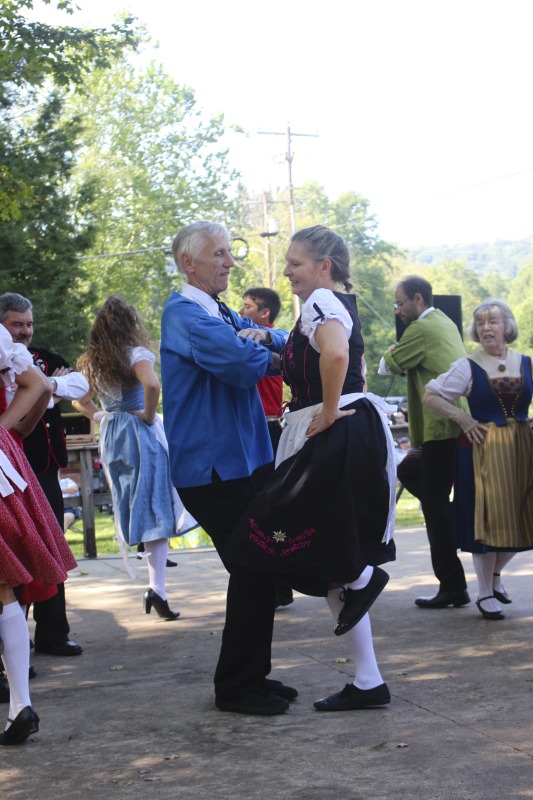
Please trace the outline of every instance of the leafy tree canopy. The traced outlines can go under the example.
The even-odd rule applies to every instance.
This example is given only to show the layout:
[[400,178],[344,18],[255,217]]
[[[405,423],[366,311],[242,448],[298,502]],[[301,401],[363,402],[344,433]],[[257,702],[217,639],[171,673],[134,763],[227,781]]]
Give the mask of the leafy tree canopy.
[[[33,8],[33,0],[3,0],[0,22],[0,135],[7,140],[17,126],[17,118],[36,102],[36,94],[48,80],[56,87],[80,87],[85,76],[96,67],[108,67],[125,48],[135,48],[138,40],[131,17],[124,17],[109,30],[101,29],[84,30],[72,27],[56,27],[27,21],[23,12]],[[23,179],[15,174],[16,169],[9,160],[0,166],[0,221],[18,217],[24,204],[31,201],[34,189],[30,174]],[[57,0],[56,7],[70,14],[75,7],[72,0]],[[17,147],[20,152],[20,142]]]
[[93,188],[88,182],[73,192],[69,185],[73,156],[80,131],[79,120],[73,120],[67,125],[61,122],[61,102],[57,96],[52,95],[42,103],[34,120],[19,127],[13,140],[0,140],[0,168],[8,163],[17,182],[32,186],[31,200],[21,204],[17,218],[0,221],[0,264],[2,279],[2,292],[16,292],[28,297],[33,304],[36,323],[35,342],[55,349],[71,359],[79,352],[87,328],[82,309],[87,302],[88,287],[82,285],[77,256],[90,245],[94,233],[90,213]]
[[[110,69],[94,71],[85,81],[86,94],[73,96],[67,100],[65,118],[81,118],[83,127],[83,144],[78,153],[72,179],[73,185],[82,186],[90,179],[96,182],[97,190],[92,210],[96,231],[95,241],[84,262],[87,284],[93,289],[97,306],[112,292],[120,293],[139,308],[153,337],[158,340],[162,308],[173,286],[181,286],[181,278],[166,250],[182,225],[203,218],[224,220],[231,211],[228,195],[235,176],[227,164],[227,151],[218,144],[224,130],[222,116],[208,116],[197,105],[193,89],[177,84],[156,62],[139,69],[131,60],[119,59]],[[94,304],[86,309],[90,318],[94,312]]]

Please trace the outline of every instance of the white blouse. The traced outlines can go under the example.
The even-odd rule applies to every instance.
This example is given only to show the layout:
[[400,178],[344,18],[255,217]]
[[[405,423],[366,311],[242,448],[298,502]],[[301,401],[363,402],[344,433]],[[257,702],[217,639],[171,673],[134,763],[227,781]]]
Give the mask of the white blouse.
[[33,359],[27,348],[23,345],[13,343],[11,335],[4,326],[0,323],[0,379],[4,386],[11,387],[15,382],[15,376],[25,371],[28,367],[33,365]]
[[315,336],[317,327],[332,319],[339,321],[345,330],[347,339],[351,336],[353,325],[352,319],[346,308],[331,290],[322,288],[314,291],[302,306],[300,330],[308,338],[313,349],[320,352]]
[[[438,376],[426,384],[425,389],[451,402],[462,396],[466,397],[470,395],[472,387],[472,373],[468,358],[464,356],[453,363],[448,371]],[[505,361],[506,371],[502,372],[498,370],[501,360],[489,355],[483,349],[468,357],[479,365],[485,371],[490,379],[501,377],[516,377],[520,376],[521,354],[508,348]]]

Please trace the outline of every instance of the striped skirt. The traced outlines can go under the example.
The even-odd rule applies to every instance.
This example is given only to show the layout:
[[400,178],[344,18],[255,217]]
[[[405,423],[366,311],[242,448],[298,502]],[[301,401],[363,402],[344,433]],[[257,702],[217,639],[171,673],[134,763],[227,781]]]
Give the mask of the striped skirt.
[[528,424],[509,419],[507,426],[498,426],[493,423],[487,423],[488,430],[484,444],[473,446],[473,462],[475,493],[474,520],[474,537],[476,541],[492,548],[503,549],[533,548],[533,433]]

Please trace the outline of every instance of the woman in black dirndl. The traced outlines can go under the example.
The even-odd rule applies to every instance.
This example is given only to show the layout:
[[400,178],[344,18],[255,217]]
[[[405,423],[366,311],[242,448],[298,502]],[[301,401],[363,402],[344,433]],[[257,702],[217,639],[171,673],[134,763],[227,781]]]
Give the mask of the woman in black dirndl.
[[365,392],[362,370],[364,348],[354,295],[334,292],[335,283],[342,283],[349,293],[349,251],[341,237],[322,225],[297,231],[288,249],[285,272],[294,293],[303,301],[302,312],[281,355],[281,372],[293,395],[278,451],[274,478],[257,496],[237,526],[226,551],[228,561],[274,574],[276,578],[307,594],[325,596],[336,621],[335,635],[347,635],[356,669],[354,681],[339,692],[314,703],[317,710],[336,711],[383,705],[390,702],[390,693],[381,676],[374,653],[368,610],[388,581],[388,575],[378,565],[395,559],[395,546],[391,537],[394,526],[395,458],[383,400]]

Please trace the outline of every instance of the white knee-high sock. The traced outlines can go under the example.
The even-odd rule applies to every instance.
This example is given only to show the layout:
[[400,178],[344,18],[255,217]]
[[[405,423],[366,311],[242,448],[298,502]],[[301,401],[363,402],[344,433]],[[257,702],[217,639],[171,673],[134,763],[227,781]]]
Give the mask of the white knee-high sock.
[[168,541],[167,538],[150,541],[145,541],[144,545],[147,558],[150,588],[163,600],[167,600],[165,574],[167,557]]
[[[384,682],[378,666],[375,655],[369,614],[367,612],[356,626],[343,635],[342,639],[348,644],[355,667],[355,675],[352,683],[358,688],[364,690],[372,689]],[[329,590],[326,600],[334,618],[336,620],[344,603],[339,599],[340,589]]]
[[9,719],[13,721],[20,711],[31,704],[29,692],[29,633],[25,616],[18,602],[13,602],[3,607],[3,612],[0,616],[0,636],[4,643],[4,651],[2,657],[10,689]]
[[514,552],[497,551],[493,580],[493,588],[500,592],[504,591],[501,577],[501,573],[503,569],[517,553]]
[[[476,553],[472,553],[473,563],[478,581],[478,599],[491,596],[493,591],[493,574],[495,571],[496,555],[496,551],[490,551],[482,554]],[[486,611],[501,611],[501,606],[495,598],[483,601],[482,606]]]
[[358,578],[354,581],[348,584],[347,583],[347,587],[353,590],[358,590],[363,588],[367,586],[370,580],[374,570],[372,566],[367,565],[362,572]]

